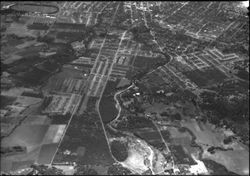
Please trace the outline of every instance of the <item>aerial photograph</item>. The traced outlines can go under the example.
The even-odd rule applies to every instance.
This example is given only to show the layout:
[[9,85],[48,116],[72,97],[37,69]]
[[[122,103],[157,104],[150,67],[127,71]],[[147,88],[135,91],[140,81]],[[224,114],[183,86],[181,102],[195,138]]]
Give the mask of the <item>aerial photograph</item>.
[[249,175],[249,1],[1,1],[1,29],[0,47],[1,61],[1,89],[0,108],[1,150],[0,175],[227,175]]

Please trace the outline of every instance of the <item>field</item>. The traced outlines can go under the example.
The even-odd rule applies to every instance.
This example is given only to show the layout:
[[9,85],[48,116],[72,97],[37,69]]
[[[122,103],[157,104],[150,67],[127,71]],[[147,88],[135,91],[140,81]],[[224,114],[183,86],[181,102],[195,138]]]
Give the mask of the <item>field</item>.
[[16,99],[15,97],[5,96],[1,95],[0,98],[1,98],[0,107],[2,109],[8,105],[12,104]]
[[28,168],[30,165],[34,163],[34,160],[27,160],[25,161],[17,161],[13,162],[12,169],[12,170],[16,170],[24,168]]
[[60,137],[61,137],[65,129],[66,125],[50,125],[48,130],[44,138],[43,143],[43,144],[58,143],[60,141]]
[[223,165],[230,171],[240,175],[245,175],[249,174],[249,152],[245,150],[235,150],[233,151],[216,151],[216,153],[214,154],[210,154],[207,152],[203,154],[203,158],[209,159],[214,161]]
[[51,118],[51,124],[56,125],[60,125],[67,124],[69,120],[71,115],[69,114],[65,114],[67,115],[53,115]]
[[[214,126],[213,126],[210,124],[197,123],[194,119],[193,119],[188,122],[181,122],[183,126],[191,130],[197,138],[196,137],[196,142],[199,144],[207,144],[211,146],[220,146],[222,145],[221,142],[224,138],[223,133],[216,133],[215,129],[214,131]],[[204,146],[204,149],[208,147]]]
[[162,58],[154,58],[150,57],[136,56],[133,66],[137,68],[144,69],[148,69],[154,67],[156,68],[157,64],[166,61]]
[[111,147],[112,154],[117,160],[121,162],[126,160],[128,156],[127,146],[128,148],[127,144],[122,142],[118,140],[113,140],[115,141],[112,141],[110,145]]
[[34,23],[32,24],[27,26],[28,29],[31,30],[43,30],[47,31],[49,28],[49,26],[45,24],[38,23]]
[[4,64],[11,64],[19,60],[26,59],[26,58],[33,59],[33,58],[38,56],[39,51],[41,51],[44,45],[36,46],[33,45],[37,43],[35,40],[31,40],[19,37],[16,36],[11,34],[12,35],[7,35],[3,40],[7,41],[3,44],[1,52],[1,59]]
[[149,144],[155,147],[160,149],[164,149],[165,147],[164,140],[163,142],[159,133],[156,128],[152,128],[154,127],[150,128],[144,128],[138,129],[135,131],[134,132],[135,135],[140,138],[144,140]]
[[63,41],[72,42],[78,40],[81,38],[83,38],[81,37],[85,34],[82,32],[57,32],[56,37],[56,39],[65,40]]
[[111,121],[117,116],[118,112],[118,111],[115,106],[116,103],[114,99],[114,95],[112,94],[116,89],[116,87],[119,82],[119,80],[115,81],[116,82],[109,81],[107,84],[100,102],[99,109],[102,119],[104,123],[107,123]]
[[28,117],[22,122],[22,124],[31,125],[39,125],[37,124],[49,125],[51,122],[51,118],[50,120],[47,116],[39,115],[32,115]]
[[58,143],[52,143],[50,144],[46,144],[42,145],[37,161],[40,164],[50,164],[52,159],[52,157],[55,153],[58,145]]
[[15,105],[19,106],[17,105],[19,105],[23,107],[24,106],[26,107],[31,105],[33,104],[37,104],[43,100],[39,98],[29,97],[24,96],[20,96],[18,97],[17,98],[15,102]]
[[37,57],[29,57],[31,58],[27,58],[14,62],[16,63],[11,64],[9,69],[7,70],[11,73],[16,74],[29,71],[30,68],[34,65],[39,62],[42,62],[44,59]]
[[[104,133],[101,126],[100,119],[95,109],[95,99],[91,98],[88,104],[86,113],[79,115],[75,115],[72,119],[67,130],[64,138],[55,157],[53,162],[54,164],[59,163],[66,162],[77,162],[78,165],[94,165],[99,164],[105,166],[109,166],[113,163],[113,159],[111,156]],[[84,152],[80,155],[73,154],[79,152],[79,147],[84,148]],[[62,153],[66,150],[69,150],[72,154],[66,155]]]
[[171,152],[173,153],[175,163],[178,164],[184,164],[193,165],[197,164],[192,158],[188,152],[184,151],[183,146],[179,145],[170,145],[169,147]]
[[12,23],[6,32],[6,34],[14,34],[19,37],[37,37],[38,32],[37,31],[29,30],[28,29],[26,25],[18,23]]
[[102,100],[100,103],[100,112],[104,123],[108,123],[114,119],[117,115],[118,114],[118,110],[116,109],[115,104],[113,97],[114,96],[104,97],[103,95]]
[[226,78],[227,78],[222,72],[217,69],[213,68],[210,69],[205,71],[195,70],[182,73],[188,78],[199,86],[201,87],[208,86],[213,84],[220,83]]
[[60,92],[69,93],[73,93],[77,94],[81,93],[84,87],[85,80],[84,79],[80,79],[64,78],[66,79],[61,79],[55,80],[55,82],[51,83],[55,85],[54,86],[52,90],[50,91]]
[[27,148],[27,152],[22,154],[16,155],[10,155],[5,157],[1,157],[1,167],[3,170],[8,172],[11,169],[20,169],[25,168],[35,162],[47,163],[51,160],[60,139],[65,126],[66,125],[50,125],[50,119],[44,116],[31,115],[23,121],[23,123],[15,129],[15,130],[10,136],[3,138],[1,142],[1,146],[24,146]]
[[[68,81],[80,80],[78,81],[82,80],[82,87],[86,79],[86,77],[82,77],[81,71],[80,71],[76,69],[70,68],[66,68],[64,67],[59,73],[50,77],[47,84],[43,87],[43,90],[47,92],[53,91],[69,93],[73,93],[72,90],[67,91],[67,89],[71,87],[73,89],[74,85],[75,87],[77,82],[74,83],[76,84],[72,84],[73,82],[70,84],[69,84],[70,82]],[[79,94],[80,89],[77,91]]]
[[[7,165],[7,167],[2,167],[0,168],[6,169],[14,167],[17,167],[17,162],[21,162],[20,161],[24,162],[30,160],[31,160],[35,161],[39,153],[39,146],[42,142],[44,136],[49,126],[47,125],[33,125],[31,126],[27,125],[23,125],[19,127],[8,137],[3,139],[1,145],[2,146],[16,146],[14,145],[21,146],[19,145],[28,147],[27,148],[27,153],[19,155],[12,156],[6,157],[1,157],[1,165]],[[7,171],[9,170],[4,170]]]
[[19,74],[17,77],[18,79],[24,83],[24,84],[33,86],[37,86],[44,82],[51,74],[51,73],[46,71],[35,68],[30,71],[26,72],[23,74]]

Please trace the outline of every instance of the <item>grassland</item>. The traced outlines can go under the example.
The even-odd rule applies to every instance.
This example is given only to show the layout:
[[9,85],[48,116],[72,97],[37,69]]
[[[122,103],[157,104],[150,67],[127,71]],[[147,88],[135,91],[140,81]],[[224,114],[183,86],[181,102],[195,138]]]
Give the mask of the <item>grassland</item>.
[[25,153],[17,155],[10,155],[5,157],[1,157],[1,168],[8,172],[8,171],[12,170],[25,168],[36,162],[48,163],[51,160],[62,134],[64,129],[65,125],[55,125],[51,126],[50,123],[51,120],[44,116],[31,115],[23,121],[21,125],[20,125],[7,137],[3,138],[1,142],[1,146],[25,146],[27,150]]

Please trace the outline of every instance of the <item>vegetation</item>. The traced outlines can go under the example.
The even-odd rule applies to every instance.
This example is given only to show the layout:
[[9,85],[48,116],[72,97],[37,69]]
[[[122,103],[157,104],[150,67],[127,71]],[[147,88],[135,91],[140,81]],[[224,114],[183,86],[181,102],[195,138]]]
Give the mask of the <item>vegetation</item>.
[[111,150],[113,155],[117,160],[121,162],[126,160],[128,156],[127,145],[127,144],[120,141],[114,140],[116,141],[112,141],[111,146]]
[[120,164],[116,164],[114,165],[113,163],[113,165],[109,167],[107,174],[110,175],[128,175],[132,174],[131,171],[126,168],[122,167]]
[[76,173],[75,171],[74,175],[98,175],[97,171],[92,168],[90,167],[92,166],[85,165],[83,166],[77,166],[76,169]]
[[125,119],[118,123],[118,124],[117,128],[120,129],[134,129],[146,127],[152,127],[153,125],[151,121],[151,120],[141,117],[135,116],[131,116],[131,115],[126,117],[126,121]]

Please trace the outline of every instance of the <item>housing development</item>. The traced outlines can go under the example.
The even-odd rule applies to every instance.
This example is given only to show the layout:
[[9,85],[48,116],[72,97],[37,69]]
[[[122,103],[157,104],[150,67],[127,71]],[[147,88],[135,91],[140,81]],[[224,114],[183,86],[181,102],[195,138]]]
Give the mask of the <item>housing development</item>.
[[0,108],[1,132],[1,175],[157,175],[249,175],[249,20],[248,11],[249,1],[105,1],[1,1],[1,104]]

